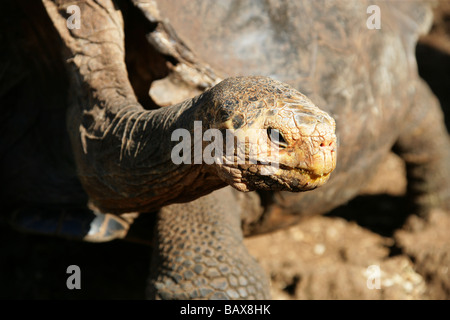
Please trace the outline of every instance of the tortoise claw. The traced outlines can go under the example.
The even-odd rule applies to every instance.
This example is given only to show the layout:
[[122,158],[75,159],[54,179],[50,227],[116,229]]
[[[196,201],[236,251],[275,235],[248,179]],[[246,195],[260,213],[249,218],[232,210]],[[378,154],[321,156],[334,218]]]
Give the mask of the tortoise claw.
[[105,242],[110,241],[116,239],[123,239],[127,234],[130,226],[128,222],[122,219],[117,216],[111,214],[107,214],[95,213],[96,217],[92,220],[88,234],[83,238],[84,241],[93,242]]
[[126,236],[133,219],[132,215],[123,218],[110,214],[105,214],[85,208],[71,207],[69,208],[37,206],[28,206],[21,208],[13,213],[10,222],[13,227],[21,231],[40,234],[59,236],[72,239],[77,239],[92,242],[105,242],[117,239],[122,239]]

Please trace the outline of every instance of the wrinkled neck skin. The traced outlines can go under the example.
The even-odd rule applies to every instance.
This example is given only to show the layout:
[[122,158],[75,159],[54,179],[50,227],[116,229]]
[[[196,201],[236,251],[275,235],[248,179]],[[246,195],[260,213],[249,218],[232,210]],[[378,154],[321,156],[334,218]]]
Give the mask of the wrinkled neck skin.
[[156,110],[144,110],[135,104],[120,108],[116,114],[107,116],[102,122],[108,123],[103,130],[95,130],[81,126],[81,132],[80,139],[82,152],[78,152],[78,163],[81,170],[80,177],[94,204],[103,210],[110,212],[146,211],[157,209],[176,200],[180,202],[189,201],[224,186],[226,184],[216,176],[208,173],[208,167],[204,164],[194,164],[191,158],[189,163],[175,164],[171,156],[172,150],[182,140],[171,141],[172,132],[177,129],[186,129],[191,139],[191,155],[194,155],[194,133],[193,126],[195,120],[202,121],[199,110],[204,106],[195,99],[176,105]]
[[174,164],[171,158],[171,150],[179,141],[171,141],[171,135],[174,129],[184,128],[192,132],[195,120],[200,120],[202,104],[191,100],[181,104],[150,111],[146,110],[138,103],[128,78],[124,56],[124,38],[122,17],[111,1],[104,1],[101,6],[90,0],[78,3],[83,16],[81,29],[67,29],[65,12],[70,1],[43,0],[44,5],[62,40],[66,50],[71,82],[71,97],[67,114],[69,133],[80,179],[93,204],[103,212],[119,213],[135,211],[151,211],[174,202],[190,201],[226,185],[219,178],[209,173],[207,166],[200,164]]

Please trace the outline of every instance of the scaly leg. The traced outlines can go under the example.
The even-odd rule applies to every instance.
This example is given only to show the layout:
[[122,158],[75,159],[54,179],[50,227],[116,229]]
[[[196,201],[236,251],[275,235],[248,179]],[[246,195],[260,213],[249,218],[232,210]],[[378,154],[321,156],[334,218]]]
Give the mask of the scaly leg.
[[234,198],[230,188],[225,188],[186,204],[178,204],[167,206],[160,211],[155,232],[155,246],[152,258],[150,281],[147,296],[151,299],[269,299],[269,283],[261,267],[249,253],[243,243],[243,236],[241,226],[241,209]]

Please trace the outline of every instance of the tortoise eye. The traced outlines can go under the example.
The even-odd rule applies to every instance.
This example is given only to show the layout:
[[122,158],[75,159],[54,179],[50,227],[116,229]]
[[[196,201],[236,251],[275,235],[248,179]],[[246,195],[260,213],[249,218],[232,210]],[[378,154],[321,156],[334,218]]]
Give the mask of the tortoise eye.
[[268,128],[267,131],[267,133],[272,142],[273,142],[281,148],[285,148],[289,145],[288,144],[278,129]]

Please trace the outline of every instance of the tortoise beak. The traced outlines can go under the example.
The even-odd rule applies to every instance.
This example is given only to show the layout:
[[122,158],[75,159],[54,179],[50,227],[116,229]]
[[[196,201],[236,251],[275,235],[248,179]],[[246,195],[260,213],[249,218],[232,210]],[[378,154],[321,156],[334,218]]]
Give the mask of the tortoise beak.
[[304,149],[305,143],[303,143],[295,149],[296,160],[300,160],[298,168],[308,171],[312,176],[323,176],[328,175],[336,168],[337,148],[336,138],[335,134],[330,134],[325,137],[311,137],[308,139],[312,142],[306,144],[309,148],[307,157],[305,157]]

